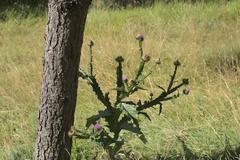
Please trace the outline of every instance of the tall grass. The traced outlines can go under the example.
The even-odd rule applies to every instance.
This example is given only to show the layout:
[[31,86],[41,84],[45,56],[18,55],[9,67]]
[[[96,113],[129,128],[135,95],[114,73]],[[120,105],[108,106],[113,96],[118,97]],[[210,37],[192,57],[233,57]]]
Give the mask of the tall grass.
[[[182,97],[176,101],[166,103],[160,116],[156,112],[152,112],[153,118],[151,122],[143,123],[143,131],[150,142],[144,145],[136,138],[126,133],[130,139],[125,148],[134,150],[135,154],[144,159],[154,159],[158,156],[167,157],[174,159],[179,155],[187,157],[182,142],[195,154],[199,157],[206,157],[224,151],[229,144],[233,150],[240,146],[240,75],[239,67],[240,53],[240,1],[233,1],[226,4],[197,4],[193,5],[181,3],[168,5],[160,4],[151,8],[116,11],[91,10],[88,17],[81,59],[81,65],[86,66],[88,59],[87,54],[88,50],[87,42],[90,38],[95,41],[94,52],[95,73],[104,89],[111,91],[110,84],[114,83],[115,65],[114,58],[122,54],[125,58],[125,64],[124,72],[129,78],[135,71],[135,65],[138,45],[134,38],[137,33],[145,34],[144,51],[150,54],[153,60],[160,57],[162,62],[161,66],[155,72],[152,77],[147,79],[148,90],[133,97],[137,100],[139,96],[147,97],[150,91],[156,93],[155,83],[159,82],[163,84],[168,80],[173,60],[180,59],[183,65],[178,76],[185,76],[190,77],[192,92],[189,96]],[[46,16],[36,17],[29,16],[23,20],[11,15],[7,22],[0,23],[0,147],[0,159],[30,159],[33,153],[41,79],[42,63],[42,58],[44,50],[44,30],[46,22]],[[77,108],[75,123],[77,127],[84,128],[86,118],[95,113],[103,107],[97,101],[95,96],[84,82],[79,81],[79,88]],[[93,143],[82,141],[74,141],[73,157],[75,157],[80,144],[82,156],[92,160],[93,152],[98,151],[100,160],[105,154]]]

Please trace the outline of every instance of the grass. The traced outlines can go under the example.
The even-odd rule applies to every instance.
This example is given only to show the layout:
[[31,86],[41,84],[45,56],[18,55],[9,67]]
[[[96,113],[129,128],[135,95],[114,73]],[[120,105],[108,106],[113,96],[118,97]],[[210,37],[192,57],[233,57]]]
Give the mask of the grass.
[[[160,67],[152,77],[147,79],[148,92],[142,92],[133,97],[136,101],[139,96],[147,97],[150,91],[156,94],[157,90],[153,83],[159,82],[163,84],[167,81],[172,70],[172,62],[178,58],[183,64],[178,75],[179,79],[183,77],[190,77],[192,92],[189,96],[185,96],[165,104],[162,115],[158,116],[157,111],[149,112],[153,117],[151,122],[142,121],[143,130],[150,142],[144,146],[134,135],[126,134],[129,139],[125,149],[134,151],[136,157],[146,159],[165,157],[172,159],[179,157],[187,159],[194,155],[196,159],[206,159],[210,157],[218,159],[223,156],[228,159],[239,156],[240,136],[240,72],[239,67],[240,53],[240,2],[236,0],[222,5],[214,3],[192,5],[181,3],[168,5],[160,4],[152,8],[136,9],[130,9],[118,11],[91,10],[88,17],[85,33],[81,62],[82,66],[87,67],[87,54],[88,50],[87,43],[89,39],[94,40],[94,66],[99,82],[105,91],[112,90],[114,83],[115,65],[114,58],[122,54],[125,58],[125,73],[129,78],[135,72],[135,68],[138,45],[134,38],[137,33],[145,34],[144,51],[150,54],[153,60],[160,57],[162,62]],[[44,51],[44,30],[46,22],[46,16],[29,16],[23,19],[9,13],[7,21],[0,23],[0,147],[0,159],[6,160],[25,159],[31,159],[34,148],[42,68],[42,58]],[[75,124],[79,128],[84,128],[86,118],[103,108],[84,81],[80,80]],[[104,158],[104,152],[90,142],[74,140],[73,156],[76,160],[77,152],[81,152],[82,159],[92,159],[93,153],[98,152],[99,159]]]

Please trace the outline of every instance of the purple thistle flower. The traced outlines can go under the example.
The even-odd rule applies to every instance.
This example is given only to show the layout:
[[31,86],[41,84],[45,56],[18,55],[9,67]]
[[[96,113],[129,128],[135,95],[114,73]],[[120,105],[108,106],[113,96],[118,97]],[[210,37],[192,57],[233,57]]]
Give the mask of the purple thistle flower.
[[188,95],[191,91],[191,89],[190,88],[186,88],[183,90],[183,94]]
[[140,41],[144,41],[144,36],[142,34],[138,34],[136,37],[137,40]]
[[94,125],[94,128],[98,131],[99,131],[103,128],[102,127],[101,125],[97,123],[97,124]]
[[127,76],[126,75],[122,75],[122,80],[123,82],[127,82],[128,80]]

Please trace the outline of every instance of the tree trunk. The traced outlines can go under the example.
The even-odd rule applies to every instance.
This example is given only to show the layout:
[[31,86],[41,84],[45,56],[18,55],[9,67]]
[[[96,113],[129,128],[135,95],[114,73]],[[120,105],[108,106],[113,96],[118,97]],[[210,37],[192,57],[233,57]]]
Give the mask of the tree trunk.
[[74,115],[76,103],[78,80],[78,70],[80,58],[80,52],[82,44],[84,28],[89,5],[90,5],[91,0],[49,0],[48,5],[48,22],[46,30],[46,41],[42,80],[42,85],[40,102],[39,117],[38,116],[39,123],[37,133],[37,138],[35,152],[35,160],[66,160],[70,159],[72,140],[68,135],[70,129],[74,122]]

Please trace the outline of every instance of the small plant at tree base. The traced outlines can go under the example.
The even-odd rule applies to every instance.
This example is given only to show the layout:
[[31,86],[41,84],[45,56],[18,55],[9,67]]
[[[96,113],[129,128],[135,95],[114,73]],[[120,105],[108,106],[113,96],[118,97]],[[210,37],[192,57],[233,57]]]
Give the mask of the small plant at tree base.
[[[98,112],[98,114],[92,116],[87,119],[86,127],[88,128],[92,126],[92,130],[83,132],[78,130],[73,129],[68,133],[72,136],[82,139],[90,139],[96,142],[100,145],[106,150],[109,155],[109,159],[116,159],[116,156],[122,147],[124,143],[124,139],[121,135],[121,130],[126,130],[131,132],[137,135],[143,143],[146,143],[147,141],[141,129],[139,122],[139,116],[141,115],[145,116],[149,120],[151,120],[150,116],[144,111],[149,108],[159,107],[159,115],[162,111],[163,102],[179,97],[179,92],[177,92],[182,86],[190,84],[189,83],[188,79],[182,79],[182,81],[175,85],[177,71],[181,64],[177,59],[173,64],[174,69],[169,81],[167,89],[157,84],[157,87],[161,90],[157,96],[155,96],[151,93],[149,99],[145,100],[138,99],[140,100],[138,102],[130,101],[128,97],[138,91],[143,90],[144,80],[150,75],[152,71],[149,72],[149,74],[143,75],[143,71],[145,66],[148,62],[150,60],[150,56],[143,53],[142,45],[144,40],[144,36],[139,34],[136,38],[139,43],[140,61],[139,66],[135,75],[133,79],[129,81],[127,77],[123,74],[123,64],[124,60],[122,56],[119,56],[115,59],[117,64],[116,73],[116,87],[114,87],[116,92],[116,97],[115,102],[112,102],[109,97],[109,92],[104,93],[98,83],[96,78],[93,74],[93,61],[92,63],[93,52],[92,47],[93,49],[94,44],[91,40],[89,43],[89,49],[90,58],[87,72],[80,66],[79,73],[79,77],[87,81],[90,86],[95,93],[98,99],[105,107],[105,109]],[[190,91],[190,89],[183,90],[183,94],[188,94]],[[161,63],[159,59],[155,62],[157,66]],[[99,124],[101,119],[104,120],[104,123]]]

